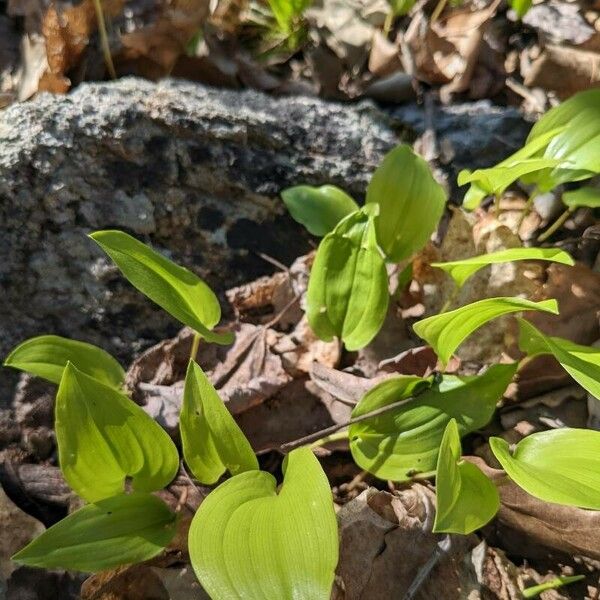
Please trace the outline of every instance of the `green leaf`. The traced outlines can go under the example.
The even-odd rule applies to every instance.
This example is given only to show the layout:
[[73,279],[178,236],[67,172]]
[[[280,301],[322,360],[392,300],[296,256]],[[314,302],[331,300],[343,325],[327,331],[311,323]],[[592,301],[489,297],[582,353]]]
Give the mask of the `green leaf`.
[[293,29],[294,21],[301,17],[303,13],[310,5],[313,0],[268,0],[269,6],[282,32],[290,34]]
[[590,187],[582,187],[577,190],[566,192],[562,195],[562,202],[568,207],[573,209],[581,207],[596,208],[600,208],[600,188]]
[[319,187],[302,185],[289,188],[281,192],[281,196],[293,219],[304,226],[313,235],[321,237],[332,231],[339,222],[345,217],[359,209],[358,205],[347,193],[333,185],[326,185]]
[[537,260],[550,261],[570,265],[575,265],[572,257],[565,251],[553,248],[511,248],[462,260],[440,263],[431,263],[431,266],[442,269],[448,273],[454,280],[458,287],[462,287],[468,278],[484,267],[489,265],[514,261],[529,260]]
[[518,18],[522,19],[532,6],[533,2],[532,0],[508,0],[511,7],[515,12]]
[[415,397],[400,408],[376,417],[351,425],[349,429],[350,450],[355,461],[360,467],[382,479],[401,481],[408,479],[416,472],[429,472],[435,470],[438,453],[444,431],[450,419],[456,418],[461,436],[486,425],[494,413],[497,401],[501,398],[517,369],[517,363],[506,365],[493,365],[483,375],[461,377],[444,374],[440,382],[431,386],[431,380],[414,377],[398,377],[382,382],[367,393],[352,412],[352,417],[358,417],[406,398]]
[[393,262],[398,262],[411,256],[422,248],[436,229],[445,207],[446,194],[443,188],[433,177],[426,161],[416,154],[406,145],[400,145],[387,154],[379,168],[374,173],[367,189],[366,204],[379,204],[379,218],[376,223],[377,239],[388,259]]
[[463,534],[468,534],[486,525],[500,509],[500,499],[496,487],[476,465],[461,460],[461,447],[459,430],[455,419],[451,419],[445,430],[440,447],[436,475],[436,495],[437,499],[436,516],[432,531]]
[[348,350],[356,350],[367,345],[379,331],[384,321],[389,301],[388,280],[385,263],[376,241],[375,224],[376,207],[370,206],[353,213],[340,222],[333,232],[327,234],[320,243],[310,276],[307,294],[307,316],[311,327],[318,337],[327,341],[336,336],[342,339]]
[[191,524],[188,542],[191,563],[202,586],[212,599],[249,598],[253,600],[292,600],[296,599],[329,600],[338,558],[338,543],[337,524],[328,480],[310,448],[304,447],[291,452],[284,463],[284,481],[278,492],[275,477],[264,471],[247,471],[227,480],[213,491],[202,503]]
[[501,438],[493,437],[488,441],[494,454],[511,479],[529,494],[547,502],[596,510],[600,510],[600,432],[585,429],[564,428],[531,434],[518,443],[511,454],[509,444]]
[[133,286],[182,323],[192,328],[208,341],[223,344],[230,344],[234,338],[232,334],[218,334],[210,331],[221,319],[221,309],[217,298],[208,285],[189,270],[179,266],[127,234],[114,230],[92,232],[90,236],[109,256]]
[[389,3],[393,12],[394,16],[399,17],[408,14],[415,4],[416,0],[388,0]]
[[135,491],[148,492],[162,489],[173,479],[179,469],[179,459],[176,447],[166,432],[138,406],[123,394],[87,375],[68,363],[64,371],[56,398],[55,415],[55,427],[60,466],[66,480],[74,491],[87,501],[93,502],[122,493],[125,488],[125,478],[131,478],[131,486]]
[[44,335],[29,339],[17,346],[5,360],[4,365],[28,372],[57,384],[60,382],[66,363],[70,362],[80,370],[105,384],[115,388],[120,388],[123,382],[125,373],[120,364],[107,352],[91,344],[53,335]]
[[481,300],[456,309],[426,318],[413,325],[415,333],[433,347],[442,363],[446,364],[454,352],[465,339],[480,327],[490,321],[501,316],[521,311],[534,310],[558,314],[558,306],[556,300],[546,300],[539,302],[534,302],[516,297],[498,297]]
[[557,589],[563,586],[585,579],[585,575],[576,575],[572,576],[559,576],[541,584],[527,588],[522,591],[523,597],[527,599],[536,597],[543,592],[548,590]]
[[525,319],[518,319],[520,332],[519,343],[520,348],[530,356],[542,354],[553,354],[556,359],[571,376],[576,381],[596,398],[600,398],[600,349],[592,347],[579,345],[563,338],[546,336]]
[[176,532],[176,517],[159,498],[145,494],[131,494],[112,497],[83,507],[68,516],[50,528],[14,556],[13,560],[24,565],[51,569],[56,568],[93,572],[109,569],[122,565],[141,562],[156,556],[170,543]]
[[258,461],[248,441],[200,367],[195,362],[190,361],[186,375],[183,404],[179,423],[184,457],[194,476],[203,484],[209,485],[215,483],[227,469],[233,476],[245,471],[259,469]]

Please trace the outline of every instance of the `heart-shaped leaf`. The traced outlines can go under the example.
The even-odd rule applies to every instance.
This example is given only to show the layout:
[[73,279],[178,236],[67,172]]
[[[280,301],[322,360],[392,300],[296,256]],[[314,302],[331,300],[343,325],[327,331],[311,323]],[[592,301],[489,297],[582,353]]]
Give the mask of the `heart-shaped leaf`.
[[59,384],[66,364],[70,362],[80,370],[105,384],[118,389],[122,385],[125,373],[120,364],[107,352],[91,344],[53,335],[44,335],[29,339],[17,346],[6,359],[4,365],[28,372],[57,384]]
[[157,555],[170,543],[176,532],[176,515],[170,511],[162,500],[149,494],[117,495],[82,507],[50,528],[14,556],[13,560],[24,565],[53,569],[57,568],[93,572],[147,560]]
[[458,287],[463,286],[467,279],[483,268],[489,265],[514,261],[529,260],[537,260],[550,261],[570,265],[574,264],[572,257],[566,252],[562,250],[553,248],[511,248],[462,260],[439,263],[431,263],[431,266],[442,269],[448,273],[454,280]]
[[600,208],[600,188],[590,187],[582,187],[576,190],[565,192],[562,196],[563,203],[569,208],[574,209],[581,207],[596,208]]
[[217,298],[209,286],[188,269],[179,266],[124,232],[113,230],[93,232],[90,236],[110,257],[133,286],[182,323],[192,328],[208,341],[223,344],[230,344],[234,338],[232,334],[220,334],[210,331],[221,319],[221,309]]
[[290,452],[284,463],[284,480],[279,492],[273,475],[262,471],[246,471],[226,481],[214,490],[202,503],[191,524],[188,542],[190,556],[193,568],[204,589],[214,599],[250,598],[254,600],[296,599],[329,600],[338,556],[337,524],[328,480],[311,450],[305,447]]
[[388,259],[393,262],[398,262],[411,256],[422,248],[436,229],[445,207],[446,194],[443,188],[434,178],[426,161],[416,154],[406,145],[400,145],[387,154],[382,163],[375,172],[367,188],[366,203],[379,205],[379,218],[376,223],[377,240]]
[[57,394],[55,410],[55,426],[60,466],[66,480],[76,493],[89,502],[93,502],[123,493],[126,478],[131,478],[132,488],[137,491],[149,492],[161,489],[171,481],[178,471],[179,459],[176,447],[166,432],[138,406],[123,394],[76,369],[72,364],[68,363],[64,371]]
[[301,185],[286,189],[280,194],[292,217],[299,223],[305,226],[311,234],[321,237],[332,231],[342,219],[360,208],[355,201],[344,191],[334,185],[326,185],[319,187]]
[[509,444],[501,438],[493,437],[489,439],[490,446],[496,457],[511,479],[529,494],[547,502],[596,510],[600,510],[600,432],[584,429],[565,428],[536,433],[526,437],[516,445],[511,453]]
[[436,496],[437,500],[436,515],[433,532],[468,534],[484,526],[495,516],[500,506],[499,494],[495,486],[477,466],[471,463],[461,460],[461,446],[459,430],[455,419],[451,419],[446,427],[440,447],[436,473]]
[[194,476],[202,483],[208,485],[215,483],[227,469],[233,475],[249,470],[259,470],[258,462],[250,444],[200,367],[195,362],[190,361],[186,375],[183,404],[179,423],[184,457]]
[[375,221],[377,207],[369,206],[348,216],[338,224],[334,231],[326,235],[320,244],[312,268],[307,291],[307,318],[313,330],[319,338],[329,341],[336,335],[343,340],[348,350],[356,350],[368,344],[379,331],[385,318],[389,301],[388,280],[385,264],[376,240]]
[[442,363],[446,364],[454,352],[465,339],[484,324],[498,317],[512,313],[531,310],[535,310],[558,314],[558,306],[556,300],[546,300],[538,302],[534,302],[516,297],[499,297],[497,298],[489,298],[466,305],[454,310],[438,314],[420,321],[413,326],[414,331],[434,349]]
[[435,470],[438,453],[444,431],[450,419],[456,418],[461,437],[487,424],[495,411],[496,404],[501,397],[516,371],[517,364],[491,366],[483,375],[463,377],[444,375],[439,383],[431,384],[431,380],[414,377],[399,377],[383,381],[367,393],[352,412],[352,417],[358,417],[406,398],[415,398],[394,411],[351,425],[349,429],[350,450],[355,461],[360,467],[382,479],[400,481],[408,479],[417,472],[429,472]]

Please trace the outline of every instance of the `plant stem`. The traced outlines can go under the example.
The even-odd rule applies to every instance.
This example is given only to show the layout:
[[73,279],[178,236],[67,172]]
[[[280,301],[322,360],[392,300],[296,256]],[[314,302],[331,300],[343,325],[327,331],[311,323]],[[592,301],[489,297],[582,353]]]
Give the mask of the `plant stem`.
[[456,298],[460,289],[455,283],[453,286],[453,290],[444,303],[441,309],[440,308],[440,313],[443,313],[447,311]]
[[438,19],[445,8],[447,3],[447,0],[439,0],[431,16],[430,22],[433,23]]
[[394,13],[393,9],[390,8],[389,12],[387,13],[383,27],[383,35],[387,38],[392,28],[394,19]]
[[517,227],[517,236],[521,226],[525,219],[531,211],[532,206],[535,199],[539,192],[537,188],[535,188],[528,199],[521,215],[518,222]]
[[346,430],[344,431],[339,431],[330,435],[321,438],[317,440],[311,444],[311,449],[323,446],[327,444],[332,442],[344,440],[348,438],[348,431]]
[[93,0],[95,10],[98,23],[98,28],[100,36],[100,40],[105,63],[108,71],[112,79],[116,79],[117,75],[115,69],[112,59],[105,21],[102,7],[101,0]]
[[494,213],[496,218],[500,217],[500,195],[496,193],[494,200]]
[[573,212],[573,208],[567,208],[547,230],[541,234],[538,238],[538,242],[543,242],[556,232],[565,222]]
[[191,348],[190,355],[190,360],[195,362],[197,354],[201,337],[197,332],[194,332],[194,335]]

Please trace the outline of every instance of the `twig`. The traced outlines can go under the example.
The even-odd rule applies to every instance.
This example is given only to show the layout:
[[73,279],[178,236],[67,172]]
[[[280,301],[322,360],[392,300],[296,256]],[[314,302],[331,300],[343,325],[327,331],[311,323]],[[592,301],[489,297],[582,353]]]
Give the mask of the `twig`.
[[102,7],[101,0],[93,0],[95,10],[98,23],[98,28],[100,36],[100,40],[106,66],[112,79],[116,79],[117,77],[116,71],[112,59],[105,21]]
[[433,569],[444,555],[448,554],[452,546],[452,539],[450,535],[446,535],[437,545],[428,561],[421,567],[408,590],[404,596],[403,600],[412,600]]

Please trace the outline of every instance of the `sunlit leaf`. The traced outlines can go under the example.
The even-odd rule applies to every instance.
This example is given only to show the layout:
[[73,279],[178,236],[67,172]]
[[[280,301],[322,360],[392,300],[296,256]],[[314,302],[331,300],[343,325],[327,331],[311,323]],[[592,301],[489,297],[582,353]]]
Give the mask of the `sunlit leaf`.
[[193,474],[202,484],[214,484],[227,469],[234,476],[241,472],[260,468],[257,459],[248,441],[200,367],[195,362],[190,361],[186,375],[183,404],[179,421],[184,457]]
[[415,398],[399,408],[379,416],[351,425],[349,429],[350,448],[355,462],[362,468],[382,479],[400,481],[408,479],[413,473],[434,471],[443,434],[450,419],[456,418],[461,436],[486,425],[492,417],[497,404],[516,371],[517,364],[491,366],[482,376],[462,376],[444,375],[439,383],[432,384],[431,380],[414,377],[398,377],[382,382],[367,393],[351,413],[354,418],[409,397]]
[[203,588],[214,599],[246,598],[254,600],[291,600],[296,599],[329,600],[338,558],[338,543],[337,524],[328,480],[311,450],[305,447],[291,452],[284,463],[284,482],[278,491],[276,479],[269,473],[261,471],[246,471],[226,481],[213,491],[202,503],[192,522],[188,540],[189,552],[193,568]]
[[548,590],[557,589],[563,586],[585,579],[585,575],[575,575],[573,576],[559,576],[543,583],[538,585],[525,588],[522,592],[523,598],[527,599],[536,597],[543,592]]
[[581,187],[579,189],[567,192],[562,195],[562,200],[565,205],[570,208],[588,207],[589,208],[600,208],[600,188],[590,187]]
[[600,348],[580,345],[562,338],[546,336],[525,319],[519,319],[520,336],[519,341],[520,348],[530,356],[542,354],[552,354],[568,373],[583,387],[595,397],[600,398]]
[[122,385],[125,373],[120,364],[107,352],[91,344],[53,335],[44,335],[29,339],[17,346],[6,359],[4,365],[28,372],[58,384],[61,379],[65,365],[69,362],[85,373],[112,387],[118,388]]
[[350,215],[340,222],[333,232],[326,235],[319,246],[312,268],[307,291],[307,318],[314,332],[323,340],[331,340],[335,335],[342,339],[348,350],[356,350],[368,344],[381,328],[386,315],[389,299],[387,270],[377,243],[375,231],[376,207],[368,206]]
[[110,257],[132,285],[182,323],[192,328],[208,341],[223,344],[230,344],[234,337],[230,334],[217,334],[211,330],[221,319],[221,309],[217,298],[209,286],[189,270],[177,265],[163,256],[124,232],[113,230],[93,232],[90,236]]
[[482,268],[492,264],[504,263],[513,261],[530,260],[537,260],[550,261],[570,265],[574,264],[572,257],[566,252],[562,250],[553,248],[511,248],[462,260],[440,263],[431,263],[431,266],[439,268],[447,272],[454,280],[457,286],[461,287],[466,281],[470,277]]
[[312,0],[268,0],[269,6],[279,26],[283,32],[288,33],[292,32],[294,21],[302,16],[303,12],[310,6]]
[[489,441],[492,451],[511,479],[529,494],[547,502],[596,510],[600,510],[600,432],[586,429],[565,428],[535,433],[526,437],[515,446],[512,452],[508,443],[503,438],[492,437]]
[[436,229],[443,213],[446,201],[446,194],[442,186],[434,179],[428,164],[407,145],[400,145],[387,154],[382,163],[375,172],[367,188],[366,204],[379,204],[379,218],[376,222],[377,240],[389,260],[393,262],[398,262],[411,256],[422,248]]
[[339,222],[345,217],[359,209],[358,205],[347,193],[333,185],[326,185],[319,187],[314,187],[306,185],[301,185],[289,188],[281,192],[281,196],[292,217],[299,223],[305,226],[311,234],[321,237],[332,231]]
[[76,369],[72,364],[68,363],[64,371],[56,398],[55,415],[55,428],[61,469],[66,480],[76,493],[89,502],[93,502],[119,494],[124,491],[126,478],[130,478],[132,487],[135,491],[148,492],[162,489],[173,479],[178,470],[179,460],[177,449],[167,433],[137,405],[123,394]]
[[533,4],[533,0],[509,0],[509,3],[519,19],[522,19],[529,10]]
[[512,313],[531,310],[535,310],[558,314],[558,306],[556,300],[546,300],[539,302],[534,302],[516,297],[498,297],[481,300],[456,309],[426,318],[413,325],[414,331],[434,349],[442,363],[446,364],[454,352],[465,339],[484,324],[498,317]]
[[128,495],[119,495],[82,507],[50,528],[14,556],[13,560],[23,565],[53,569],[57,568],[93,572],[112,568],[122,565],[145,561],[157,555],[170,543],[176,532],[176,515],[169,510],[163,501],[153,495],[136,493]]
[[445,430],[440,447],[436,473],[436,493],[437,503],[433,532],[468,534],[486,525],[496,514],[500,506],[499,494],[495,486],[477,466],[469,462],[461,460],[461,447],[459,430],[455,419],[451,419]]

